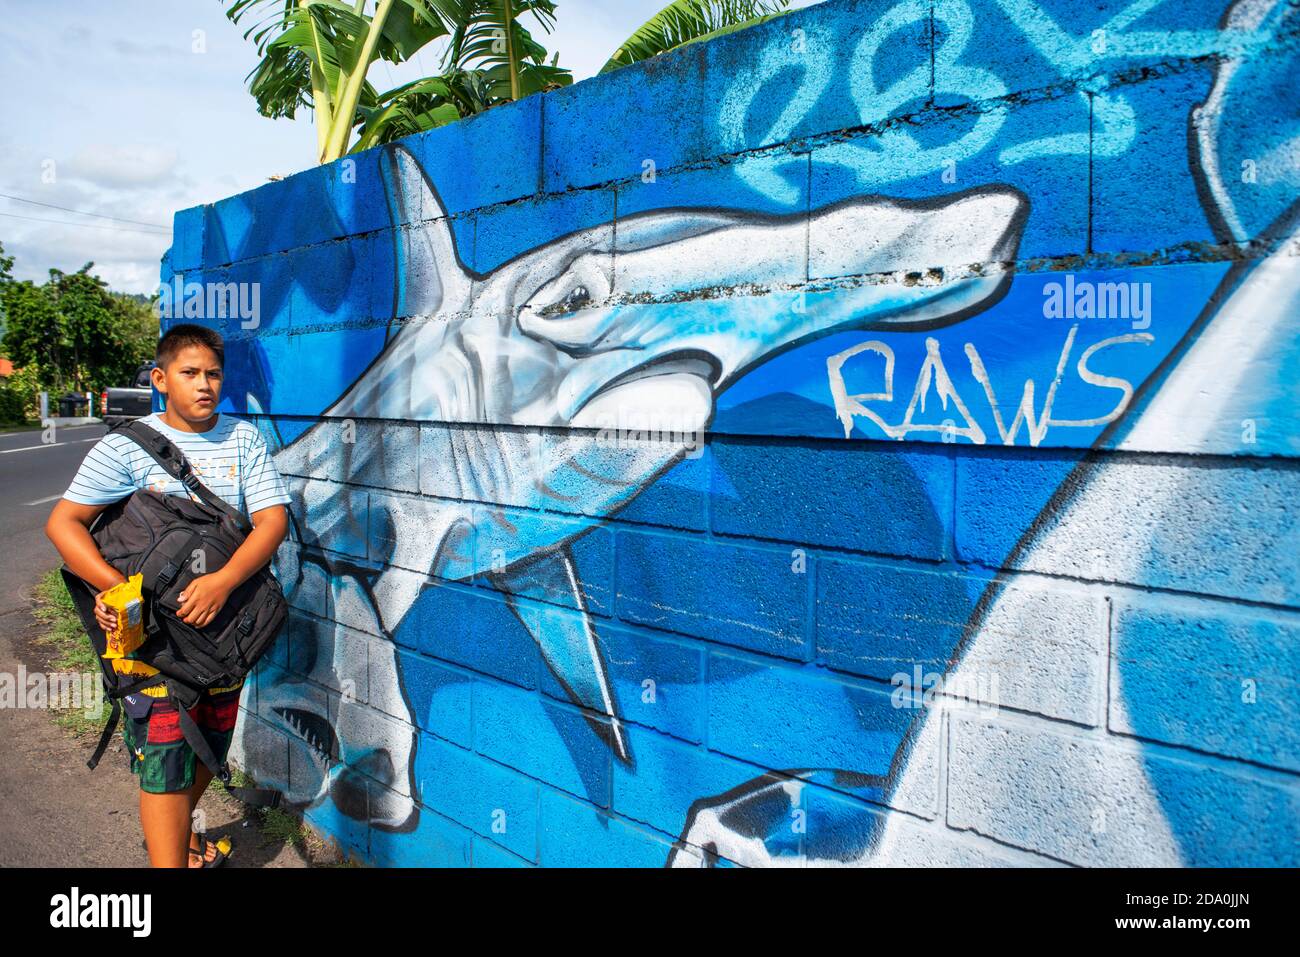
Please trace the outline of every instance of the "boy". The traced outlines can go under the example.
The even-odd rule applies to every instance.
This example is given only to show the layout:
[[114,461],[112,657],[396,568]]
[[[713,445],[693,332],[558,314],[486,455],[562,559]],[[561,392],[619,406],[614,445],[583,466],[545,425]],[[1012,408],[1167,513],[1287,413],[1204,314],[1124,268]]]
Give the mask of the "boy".
[[[255,527],[224,568],[195,578],[182,594],[179,617],[200,628],[215,618],[233,590],[269,562],[286,535],[289,496],[256,427],[215,411],[220,399],[224,354],[222,337],[212,329],[192,324],[178,324],[159,339],[151,382],[164,397],[165,410],[140,420],[168,437],[180,448],[205,486],[248,516]],[[175,705],[162,687],[145,689],[124,699],[124,734],[132,769],[140,777],[140,819],[152,866],[181,867],[193,867],[215,866],[225,860],[224,850],[208,840],[203,848],[191,829],[192,813],[213,775],[180,734]],[[46,532],[70,570],[96,588],[96,620],[107,630],[114,625],[115,612],[102,602],[103,593],[125,578],[102,558],[88,529],[105,506],[147,486],[166,494],[191,495],[128,436],[109,433],[90,450],[70,486],[47,520]],[[215,688],[190,712],[219,760],[225,760],[232,737],[242,683],[229,688]]]

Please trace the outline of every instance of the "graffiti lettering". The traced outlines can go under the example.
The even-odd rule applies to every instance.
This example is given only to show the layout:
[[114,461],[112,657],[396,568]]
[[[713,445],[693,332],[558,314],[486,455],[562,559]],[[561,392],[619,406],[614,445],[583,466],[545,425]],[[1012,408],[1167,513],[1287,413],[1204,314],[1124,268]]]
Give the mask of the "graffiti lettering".
[[[988,104],[971,129],[954,143],[925,149],[902,128],[891,128],[854,148],[870,151],[879,162],[872,165],[872,181],[885,182],[919,177],[982,152],[993,141],[1006,119],[1006,84],[993,70],[958,63],[973,33],[974,15],[965,0],[935,5],[925,0],[907,0],[892,7],[874,21],[853,52],[849,91],[864,125],[881,123],[898,114],[907,103],[921,103],[933,94],[945,93]],[[1106,78],[1094,75],[1104,61],[1134,56],[1240,54],[1263,41],[1248,31],[1135,31],[1127,29],[1165,0],[1136,0],[1099,27],[1077,37],[1061,27],[1034,0],[997,0],[999,6],[1035,49],[1063,78],[1079,81],[1080,129],[1008,145],[998,152],[998,162],[1006,166],[1045,156],[1066,155],[1122,156],[1132,145],[1138,129],[1136,113],[1126,96],[1109,91]],[[834,50],[826,36],[811,44],[772,45],[765,50],[752,75],[730,87],[720,104],[719,125],[723,142],[733,151],[789,138],[828,87]],[[919,60],[914,68],[883,89],[876,85],[877,55],[893,35],[910,26],[932,20],[940,41],[934,49],[933,64]],[[785,107],[754,142],[749,136],[748,113],[765,86],[791,67],[800,71],[801,79]],[[798,192],[772,165],[735,166],[737,174],[755,188],[777,200],[794,201]]]
[[[844,427],[846,439],[851,436],[856,417],[863,416],[876,424],[888,437],[901,440],[914,433],[940,432],[948,442],[962,435],[974,444],[985,444],[987,436],[952,382],[936,338],[926,337],[926,355],[919,370],[910,400],[900,422],[892,424],[866,403],[894,401],[893,382],[895,356],[892,347],[878,340],[866,341],[827,359],[829,384],[838,417]],[[1122,395],[1105,415],[1087,419],[1052,419],[1051,411],[1073,350],[1078,329],[1077,323],[1069,329],[1041,409],[1035,410],[1035,380],[1026,379],[1012,424],[1007,425],[982,357],[973,343],[967,342],[964,347],[971,374],[982,387],[1001,444],[1013,446],[1023,424],[1030,445],[1036,447],[1044,441],[1051,427],[1094,427],[1107,424],[1122,415],[1133,395],[1133,386],[1125,379],[1097,374],[1087,366],[1090,358],[1107,347],[1128,343],[1151,344],[1155,337],[1147,333],[1134,333],[1102,339],[1085,349],[1075,365],[1075,373],[1083,383],[1098,388],[1118,390]],[[882,392],[849,395],[842,370],[848,360],[864,352],[878,353],[885,361]],[[966,425],[959,426],[951,420],[935,424],[914,421],[918,409],[924,414],[928,395],[933,388],[944,410],[951,404]]]

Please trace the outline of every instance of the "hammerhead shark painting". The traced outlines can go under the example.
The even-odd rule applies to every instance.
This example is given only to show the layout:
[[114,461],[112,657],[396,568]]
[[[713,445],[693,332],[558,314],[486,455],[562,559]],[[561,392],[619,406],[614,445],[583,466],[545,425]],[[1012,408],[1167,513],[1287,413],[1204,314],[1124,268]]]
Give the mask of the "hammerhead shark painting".
[[[736,95],[707,112],[735,153],[670,169],[691,196],[701,181],[733,205],[644,207],[655,190],[621,178],[541,198],[439,180],[400,142],[357,158],[364,187],[341,199],[327,173],[303,176],[300,190],[234,198],[204,221],[203,258],[264,275],[305,313],[231,345],[290,358],[324,316],[322,364],[349,371],[336,379],[254,361],[247,399],[292,495],[290,531],[274,569],[295,611],[286,641],[252,675],[238,733],[243,767],[340,834],[362,835],[371,856],[562,862],[601,856],[674,867],[1276,863],[1294,859],[1294,755],[1285,639],[1293,633],[1296,578],[1270,550],[1295,553],[1296,364],[1300,362],[1300,209],[1294,116],[1278,109],[1294,86],[1300,6],[1293,0],[1222,0],[1225,8],[1120,0],[1059,25],[1039,2],[897,4],[871,31],[825,30],[805,54],[753,58],[732,85],[766,110],[773,95],[791,100],[769,134]],[[1040,297],[1067,269],[1160,305],[1157,314],[1053,315]],[[886,405],[924,441],[957,440],[941,417],[981,387],[1003,448],[921,448],[883,418]],[[931,56],[901,78],[872,60],[909,18],[926,27]],[[878,364],[856,367],[880,433],[837,415],[850,390],[828,373],[851,352]],[[524,825],[488,835],[478,811],[519,798]],[[1223,710],[1257,674],[1273,679],[1269,705]],[[912,406],[893,391],[894,359],[916,359]],[[778,580],[793,545],[809,549],[807,578]],[[1050,67],[1005,93],[1000,70]],[[545,241],[491,233],[524,219]],[[977,50],[974,5],[996,16]],[[832,128],[851,99],[864,126]],[[917,678],[899,704],[889,687],[913,668]],[[303,197],[302,221],[280,215],[287,196]],[[914,89],[924,112],[904,117],[901,92]],[[1107,418],[1096,390],[1124,393]],[[696,512],[677,523],[675,486]],[[551,225],[550,203],[582,224]],[[1120,324],[1140,317],[1152,328],[1132,335]],[[1214,724],[1212,751],[1192,731]],[[1075,329],[1094,337],[1076,359]],[[662,696],[637,699],[647,676]]]
[[[458,581],[482,575],[513,604],[521,597],[580,612],[520,617],[553,675],[621,763],[634,761],[569,546],[683,458],[711,422],[718,396],[756,366],[815,338],[850,329],[929,329],[959,321],[1000,300],[1010,283],[1009,268],[952,269],[945,282],[890,282],[919,262],[967,266],[1014,261],[1029,205],[1019,190],[991,185],[919,202],[867,195],[811,211],[811,219],[857,253],[856,279],[797,293],[768,281],[805,257],[810,214],[771,216],[730,209],[666,209],[640,213],[562,236],[482,274],[464,266],[438,194],[411,153],[395,145],[381,159],[393,222],[419,224],[398,232],[396,314],[405,319],[372,363],[307,432],[275,453],[277,468],[287,476],[312,476],[332,462],[352,483],[384,489],[395,450],[385,448],[374,420],[418,422],[436,444],[442,485],[415,497],[370,497],[369,527],[384,526],[393,545],[378,571],[324,555],[318,546],[366,527],[346,495],[331,494],[326,483],[294,482],[293,543],[280,551],[277,570],[288,594],[310,607],[332,602],[337,628],[318,626],[312,663],[294,667],[327,687],[365,684],[368,707],[344,697],[336,710],[304,693],[301,679],[287,674],[258,680],[258,711],[279,719],[297,751],[292,779],[276,781],[291,801],[312,804],[329,796],[341,811],[378,828],[414,828],[413,734],[378,713],[410,719],[392,636],[430,578]],[[598,435],[623,421],[671,422],[670,439],[608,446]],[[555,522],[553,510],[573,514],[575,499],[588,519]],[[256,754],[258,727],[249,722],[244,747]],[[355,442],[340,441],[342,421],[355,423]],[[539,441],[540,429],[562,430],[560,442]],[[378,636],[367,648],[356,633]],[[340,758],[332,773],[324,755]],[[364,776],[386,785],[368,789]]]

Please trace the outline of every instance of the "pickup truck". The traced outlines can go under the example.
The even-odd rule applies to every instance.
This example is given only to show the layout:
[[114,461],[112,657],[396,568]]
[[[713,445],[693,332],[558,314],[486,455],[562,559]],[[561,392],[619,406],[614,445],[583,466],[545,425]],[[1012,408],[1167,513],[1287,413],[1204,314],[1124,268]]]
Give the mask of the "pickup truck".
[[151,361],[142,365],[135,375],[132,387],[112,388],[102,391],[100,397],[100,407],[101,417],[110,428],[122,421],[144,417],[152,412],[152,388],[150,380],[150,372],[156,363]]

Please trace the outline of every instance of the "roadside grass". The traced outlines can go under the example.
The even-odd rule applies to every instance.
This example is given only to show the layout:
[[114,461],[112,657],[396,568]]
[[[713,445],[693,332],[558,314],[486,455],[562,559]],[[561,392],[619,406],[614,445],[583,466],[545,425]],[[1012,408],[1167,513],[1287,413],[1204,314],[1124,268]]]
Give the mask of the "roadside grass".
[[0,424],[0,434],[4,434],[38,430],[42,427],[39,421],[34,420],[30,420],[24,423],[19,423],[11,422]]
[[[260,830],[264,838],[263,847],[275,844],[289,845],[301,850],[311,848],[314,842],[323,848],[324,843],[314,836],[304,824],[291,815],[278,808],[250,808],[251,812],[260,819]],[[240,768],[231,767],[231,787],[256,787],[258,783]],[[232,800],[237,800],[219,779],[214,778],[210,787],[223,793]]]
[[[56,567],[42,577],[34,589],[34,617],[49,630],[35,640],[37,644],[51,648],[53,658],[50,664],[52,671],[91,676],[96,686],[100,683],[101,668],[59,571]],[[89,711],[83,707],[50,708],[56,724],[77,735],[93,734],[99,731],[107,717],[109,705],[105,698],[96,711]]]
[[[46,422],[38,419],[29,419],[22,423],[12,421],[0,424],[0,435],[42,431],[47,427]],[[92,425],[103,424],[103,420],[95,417],[96,421],[83,423],[75,425],[57,425],[56,419],[56,428],[82,428]]]

